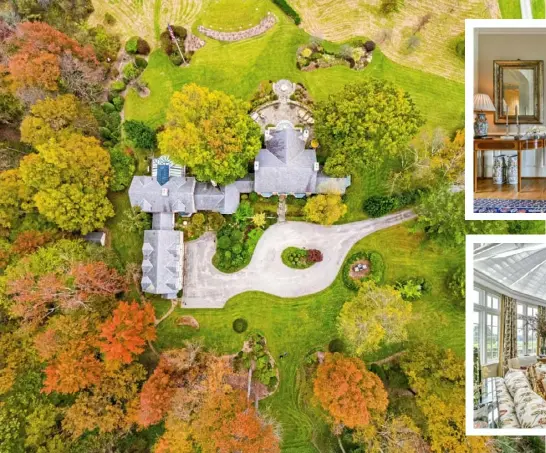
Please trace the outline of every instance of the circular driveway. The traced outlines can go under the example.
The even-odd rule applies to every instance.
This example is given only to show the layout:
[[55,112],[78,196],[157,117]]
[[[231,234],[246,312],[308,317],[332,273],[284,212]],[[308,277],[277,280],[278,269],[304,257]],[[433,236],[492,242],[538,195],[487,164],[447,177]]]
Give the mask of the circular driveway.
[[[260,239],[248,266],[238,272],[230,274],[223,273],[213,266],[212,259],[216,250],[216,235],[210,231],[197,240],[185,244],[185,267],[182,302],[186,308],[222,308],[231,297],[246,291],[260,291],[283,297],[297,297],[319,292],[330,286],[336,277],[345,258],[352,246],[362,238],[377,231],[405,222],[415,217],[413,211],[407,210],[379,218],[333,226],[324,226],[303,222],[290,222],[278,223],[268,228]],[[323,261],[303,270],[290,268],[283,264],[281,258],[282,251],[289,246],[320,249],[323,254]]]

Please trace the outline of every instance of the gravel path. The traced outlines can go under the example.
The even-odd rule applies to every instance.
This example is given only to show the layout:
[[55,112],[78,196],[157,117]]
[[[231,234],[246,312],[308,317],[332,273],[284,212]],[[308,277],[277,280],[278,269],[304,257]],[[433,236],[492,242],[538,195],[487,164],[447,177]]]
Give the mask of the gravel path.
[[[216,269],[212,264],[212,258],[216,249],[216,238],[214,233],[206,233],[200,239],[185,244],[185,269],[184,290],[182,299],[184,307],[195,308],[222,308],[231,297],[246,291],[260,291],[283,297],[297,297],[315,293],[323,290],[330,286],[336,277],[345,257],[353,245],[362,238],[372,233],[408,221],[416,216],[412,211],[408,210],[378,218],[341,225],[327,227],[309,223],[290,221],[273,225],[264,233],[259,242],[249,265],[241,271],[231,274],[226,274]],[[325,259],[309,268],[301,270],[289,268],[281,262],[281,251],[290,246],[320,249]]]

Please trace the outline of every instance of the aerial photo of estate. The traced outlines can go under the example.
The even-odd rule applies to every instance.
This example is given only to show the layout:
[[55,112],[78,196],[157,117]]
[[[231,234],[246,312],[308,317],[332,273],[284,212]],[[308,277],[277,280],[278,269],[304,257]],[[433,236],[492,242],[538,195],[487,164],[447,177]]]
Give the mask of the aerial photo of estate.
[[293,453],[332,452],[402,453],[544,452],[544,437],[465,436],[465,238],[467,234],[545,234],[544,221],[464,221],[464,18],[522,17],[519,1],[385,0],[364,1],[328,0],[13,0],[0,3],[0,453]]

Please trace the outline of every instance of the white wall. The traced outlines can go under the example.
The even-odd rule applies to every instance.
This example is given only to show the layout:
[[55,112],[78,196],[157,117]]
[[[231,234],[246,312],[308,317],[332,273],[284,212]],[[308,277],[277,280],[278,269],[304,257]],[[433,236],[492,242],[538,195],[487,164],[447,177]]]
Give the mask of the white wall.
[[[484,93],[489,95],[494,101],[493,74],[493,60],[546,60],[546,34],[479,34],[476,38],[477,44],[475,50],[475,63],[477,61],[477,82],[474,86],[474,92]],[[541,151],[523,151],[522,172],[522,177],[546,177],[546,159],[545,152]],[[487,113],[490,134],[505,134],[506,126],[494,124],[494,112]],[[485,152],[486,177],[492,177],[493,156],[501,154],[500,152]],[[510,133],[516,134],[516,125],[510,125]],[[521,132],[534,125],[521,125]],[[542,90],[546,89],[546,81]],[[504,154],[512,154],[509,152],[504,152]]]

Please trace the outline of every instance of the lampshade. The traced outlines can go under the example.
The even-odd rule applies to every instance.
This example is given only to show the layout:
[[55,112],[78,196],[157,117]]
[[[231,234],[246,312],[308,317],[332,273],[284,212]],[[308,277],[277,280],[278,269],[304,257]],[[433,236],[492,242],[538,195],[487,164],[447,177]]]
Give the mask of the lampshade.
[[495,107],[490,97],[486,94],[480,93],[474,94],[474,111],[483,112],[491,112],[495,111]]

